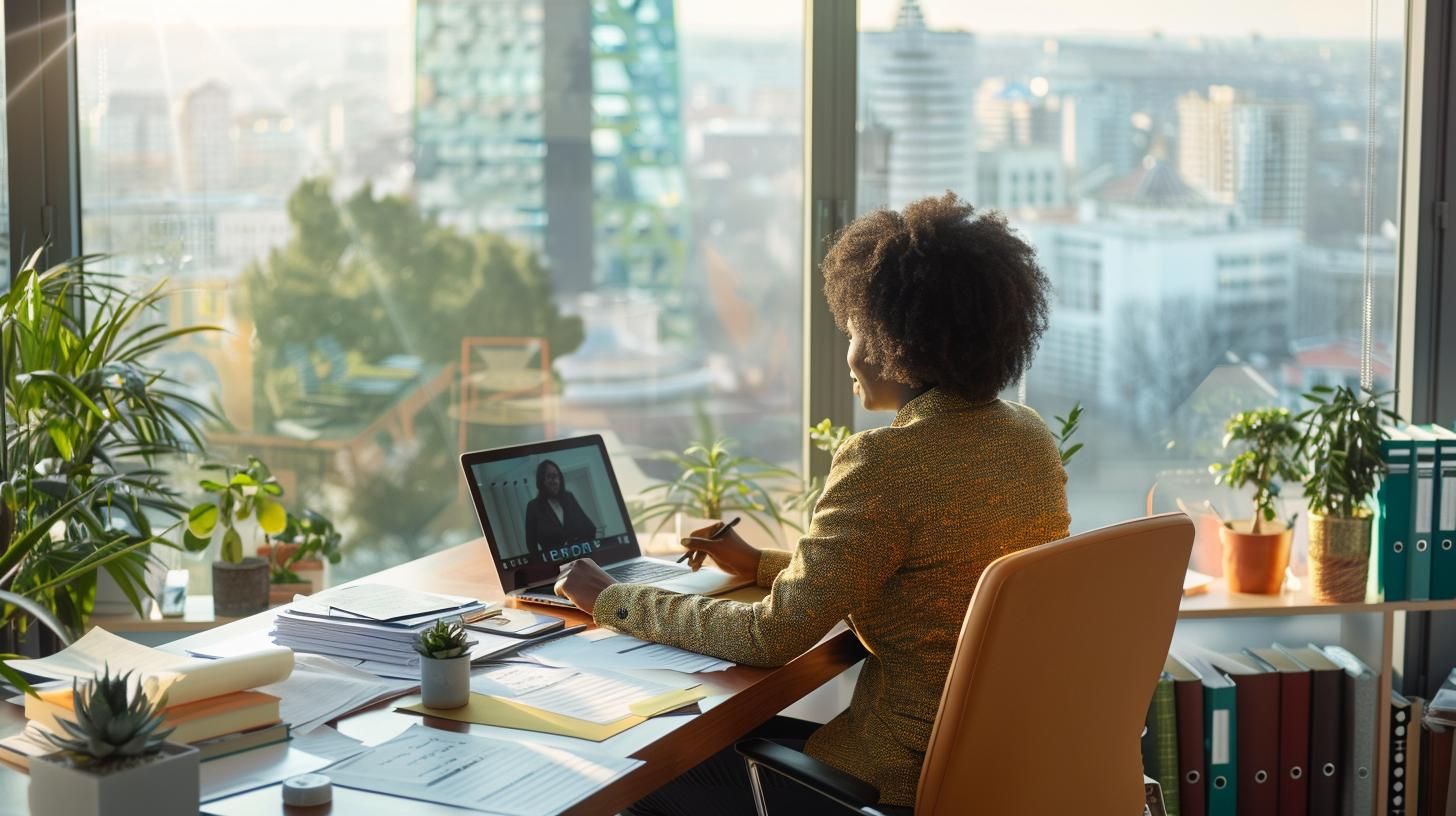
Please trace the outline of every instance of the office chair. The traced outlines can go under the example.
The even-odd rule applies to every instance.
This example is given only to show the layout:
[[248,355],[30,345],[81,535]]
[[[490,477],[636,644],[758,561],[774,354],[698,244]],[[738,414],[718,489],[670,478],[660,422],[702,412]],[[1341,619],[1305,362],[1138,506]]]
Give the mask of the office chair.
[[[1142,813],[1144,794],[1139,740],[1150,701],[1170,646],[1194,533],[1193,523],[1183,514],[1168,514],[1122,523],[1002,557],[986,568],[971,600],[928,745],[917,792],[916,814],[1101,814],[1131,816]],[[876,788],[802,753],[760,738],[736,746],[747,762],[760,816],[767,816],[759,774],[767,769],[824,795],[826,801],[866,815],[909,813],[908,809],[879,806]]]

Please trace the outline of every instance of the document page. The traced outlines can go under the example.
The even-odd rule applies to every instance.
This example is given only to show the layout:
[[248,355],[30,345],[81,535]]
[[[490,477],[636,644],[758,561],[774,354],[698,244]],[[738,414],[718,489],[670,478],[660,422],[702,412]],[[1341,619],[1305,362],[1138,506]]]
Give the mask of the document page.
[[512,742],[450,732],[414,725],[399,736],[326,770],[336,785],[511,816],[545,816],[564,810],[640,765],[641,761],[604,756],[590,756],[546,746]]
[[559,638],[521,650],[521,654],[545,665],[616,670],[641,669],[669,669],[685,673],[693,673],[722,670],[733,666],[730,662],[669,646],[649,642],[623,635],[618,635],[599,629],[577,635]]
[[471,599],[465,599],[464,604],[456,597],[430,594],[382,584],[361,584],[341,588],[318,594],[313,600],[329,607],[373,620],[390,621],[451,610],[474,603]]

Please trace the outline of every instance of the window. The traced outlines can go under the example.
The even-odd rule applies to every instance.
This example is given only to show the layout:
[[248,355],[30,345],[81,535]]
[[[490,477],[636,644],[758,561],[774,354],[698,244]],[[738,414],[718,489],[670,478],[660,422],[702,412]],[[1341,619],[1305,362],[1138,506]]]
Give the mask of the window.
[[165,0],[145,5],[80,0],[77,11],[84,247],[139,284],[169,277],[189,319],[216,318],[226,333],[171,349],[165,363],[218,405],[228,421],[209,437],[215,458],[260,455],[281,478],[293,504],[317,507],[343,525],[347,552],[335,578],[365,574],[480,533],[456,472],[458,451],[589,432],[604,433],[626,492],[674,475],[652,452],[683,448],[697,435],[700,412],[745,452],[800,470],[802,291],[802,9],[796,4],[760,8],[747,34],[709,0],[605,0],[548,6],[541,0],[334,0],[301,4],[270,0],[239,6]]
[[[1266,5],[1032,3],[1015,6],[935,0],[862,0],[860,7],[860,211],[904,203],[951,188],[976,205],[1003,209],[1037,253],[1055,288],[1053,321],[1020,394],[1049,420],[1078,400],[1086,406],[1081,440],[1087,445],[1071,465],[1069,489],[1074,529],[1087,529],[1143,514],[1149,492],[1166,472],[1204,469],[1221,454],[1222,422],[1235,410],[1269,404],[1298,405],[1300,393],[1316,383],[1359,381],[1365,275],[1374,280],[1370,357],[1377,389],[1393,386],[1398,167],[1403,115],[1404,6],[1381,3],[1376,48],[1371,54],[1370,4],[1353,0]],[[934,150],[902,133],[922,133],[956,149]],[[1374,111],[1367,109],[1368,65],[1375,64]],[[1366,183],[1367,146],[1373,146],[1373,183]],[[1041,182],[1017,196],[1020,175]],[[861,426],[888,420],[861,415]]]

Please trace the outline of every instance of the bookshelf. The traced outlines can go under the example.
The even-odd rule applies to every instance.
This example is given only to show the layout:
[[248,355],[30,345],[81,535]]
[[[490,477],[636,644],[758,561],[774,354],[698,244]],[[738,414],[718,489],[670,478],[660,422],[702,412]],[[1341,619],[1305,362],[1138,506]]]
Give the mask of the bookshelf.
[[1386,602],[1370,599],[1362,603],[1323,603],[1311,598],[1307,587],[1273,596],[1231,594],[1219,579],[1205,593],[1182,599],[1173,646],[1186,645],[1227,651],[1279,642],[1295,646],[1309,642],[1343,645],[1379,673],[1374,787],[1376,799],[1373,812],[1378,816],[1386,816],[1385,783],[1389,762],[1387,736],[1389,729],[1391,690],[1396,653],[1402,645],[1396,642],[1396,631],[1403,631],[1405,612],[1456,610],[1456,600]]

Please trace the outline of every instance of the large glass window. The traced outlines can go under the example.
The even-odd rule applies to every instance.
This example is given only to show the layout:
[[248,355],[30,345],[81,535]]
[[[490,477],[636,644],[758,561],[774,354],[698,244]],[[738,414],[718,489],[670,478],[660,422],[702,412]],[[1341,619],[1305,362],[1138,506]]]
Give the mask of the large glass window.
[[[950,188],[982,209],[1000,210],[1034,247],[1056,290],[1051,326],[1019,394],[1050,421],[1079,400],[1086,408],[1080,440],[1087,444],[1068,469],[1073,528],[1083,530],[1159,509],[1199,509],[1206,498],[1231,518],[1241,510],[1229,493],[1213,487],[1206,467],[1221,454],[1222,424],[1234,410],[1272,404],[1295,406],[1313,384],[1360,384],[1366,276],[1372,281],[1369,361],[1377,390],[1393,386],[1398,167],[1402,125],[1404,5],[1381,3],[1372,46],[1371,5],[1363,0],[1284,3],[968,3],[955,0],[861,0],[858,208],[894,207]],[[1216,540],[1198,552],[1199,566],[1216,573]]]
[[678,475],[652,452],[686,447],[704,417],[740,451],[796,468],[801,435],[802,9],[796,3],[762,5],[749,29],[726,27],[714,0],[353,0],[233,3],[81,1],[77,11],[84,249],[111,254],[110,269],[141,283],[170,279],[169,323],[221,325],[223,331],[174,345],[163,362],[226,418],[208,433],[211,459],[258,455],[279,475],[293,504],[324,510],[344,528],[347,552],[335,578],[358,576],[479,534],[458,474],[458,451],[589,432],[604,433],[626,492]]

